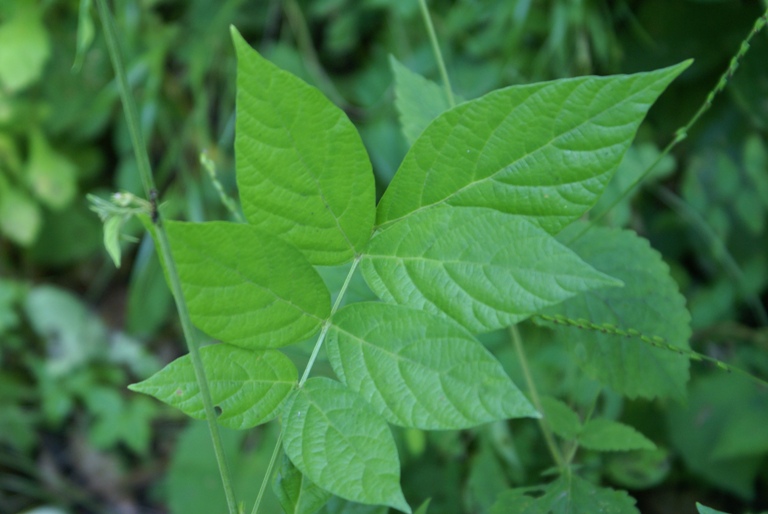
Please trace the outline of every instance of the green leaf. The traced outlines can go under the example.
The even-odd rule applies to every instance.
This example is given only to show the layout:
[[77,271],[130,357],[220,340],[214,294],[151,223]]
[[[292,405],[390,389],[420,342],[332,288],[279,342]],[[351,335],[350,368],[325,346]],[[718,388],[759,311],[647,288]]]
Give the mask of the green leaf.
[[448,110],[450,106],[445,94],[445,90],[435,83],[408,69],[394,57],[390,55],[390,64],[395,80],[395,106],[398,112],[403,134],[411,146],[425,128],[439,115]]
[[297,468],[317,485],[344,499],[362,503],[387,505],[407,513],[412,512],[402,494],[399,483],[400,471],[399,460],[393,437],[385,421],[357,394],[335,381],[325,378],[310,378],[289,402],[284,412],[284,449]]
[[585,77],[512,87],[492,92],[478,99],[464,103],[438,117],[421,135],[411,148],[378,206],[377,224],[389,223],[431,206],[441,205],[489,207],[503,212],[528,216],[550,233],[555,233],[588,210],[595,202],[615,171],[648,109],[669,83],[689,65],[690,61],[652,72],[631,75],[604,77]]
[[110,257],[117,268],[119,268],[121,263],[121,250],[119,240],[120,230],[124,223],[124,219],[119,216],[111,216],[104,221],[104,234],[103,238],[105,247]]
[[273,480],[273,489],[283,509],[286,514],[313,514],[325,505],[331,496],[331,494],[313,483],[296,468],[284,452],[281,463]]
[[578,439],[581,446],[591,450],[604,451],[655,450],[656,445],[632,427],[609,419],[600,418],[591,420],[584,425]]
[[53,149],[41,133],[35,133],[31,139],[30,157],[27,169],[27,179],[36,197],[52,209],[59,210],[69,205],[74,198],[77,191],[77,170],[74,164],[63,155]]
[[310,337],[330,314],[329,294],[320,277],[301,253],[292,246],[249,225],[221,222],[194,223],[166,222],[166,227],[183,290],[193,322],[208,334],[225,342],[246,348],[274,348],[295,343]]
[[39,79],[42,74],[44,66],[50,55],[50,43],[47,32],[42,19],[42,11],[36,2],[30,2],[23,0],[17,0],[11,17],[5,20],[0,25],[0,83],[8,91],[12,93],[28,86]]
[[[275,350],[248,350],[225,344],[216,344],[200,348],[200,354],[206,373],[212,401],[221,410],[217,420],[223,426],[236,429],[245,429],[264,423],[274,418],[297,382],[298,373],[292,362],[280,352]],[[204,406],[190,357],[186,355],[177,359],[146,380],[129,386],[131,390],[150,395],[182,411],[195,419],[205,419]]]
[[507,376],[498,361],[469,333],[460,326],[430,313],[382,303],[357,303],[340,310],[332,319],[333,324],[328,332],[327,347],[328,357],[336,373],[347,387],[359,393],[389,422],[401,426],[425,429],[454,429],[467,428],[491,421],[525,416],[538,417],[538,413]]
[[42,224],[42,217],[39,206],[24,191],[7,186],[0,181],[0,232],[16,243],[23,246],[30,246],[36,240]]
[[370,236],[375,215],[375,184],[370,162],[358,133],[345,114],[314,88],[270,63],[252,50],[233,27],[232,34],[238,57],[236,151],[237,177],[243,210],[249,222],[293,244],[303,252],[314,265],[334,265],[347,261],[362,250]]
[[[685,307],[685,302],[660,255],[648,243],[633,232],[614,229],[593,227],[569,246],[583,259],[600,271],[622,280],[625,285],[623,289],[603,289],[590,291],[545,311],[551,314],[560,314],[573,319],[586,319],[595,324],[609,324],[624,330],[634,329],[649,337],[663,337],[667,344],[684,349],[689,349],[690,327],[690,316]],[[688,358],[668,350],[654,347],[637,337],[629,337],[570,327],[558,327],[554,329],[555,340],[567,342],[568,347],[575,360],[589,375],[628,397],[684,397],[689,365]],[[578,224],[559,236],[559,240],[567,240],[584,226]]]
[[728,514],[727,512],[721,511],[705,506],[698,502],[696,502],[696,506],[699,514]]
[[575,440],[582,427],[579,417],[569,406],[560,400],[548,396],[544,396],[540,399],[544,417],[548,422],[554,433],[566,440]]
[[362,260],[362,272],[372,290],[384,300],[437,314],[445,313],[472,332],[485,332],[514,324],[543,309],[592,288],[621,285],[619,281],[598,272],[536,225],[522,217],[508,215],[491,209],[442,207],[418,213],[388,227],[374,236]]
[[[640,514],[634,505],[635,501],[624,491],[616,491],[608,488],[598,487],[572,473],[568,476],[562,476],[544,487],[544,494],[536,498],[526,495],[527,489],[512,489],[501,494],[498,501],[491,510],[491,514],[499,514],[513,512],[524,514]],[[514,510],[504,510],[509,509],[514,505]]]

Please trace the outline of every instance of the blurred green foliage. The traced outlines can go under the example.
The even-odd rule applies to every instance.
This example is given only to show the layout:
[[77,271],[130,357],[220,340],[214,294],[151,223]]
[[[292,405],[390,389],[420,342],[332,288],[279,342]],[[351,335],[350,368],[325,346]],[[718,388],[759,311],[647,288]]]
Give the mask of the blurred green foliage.
[[[170,297],[151,244],[135,223],[124,230],[140,242],[123,241],[123,266],[116,271],[102,246],[102,226],[84,202],[86,192],[104,197],[119,189],[140,194],[135,164],[106,49],[89,2],[76,0],[0,1],[0,406],[0,512],[20,512],[39,505],[56,505],[69,512],[116,512],[117,505],[128,505],[128,512],[212,512],[206,487],[217,477],[212,459],[199,449],[208,444],[199,425],[183,429],[179,416],[154,402],[126,392],[124,385],[146,377],[183,351]],[[410,70],[435,80],[437,71],[415,0],[226,0],[114,0],[113,7],[166,215],[198,221],[232,217],[198,159],[203,150],[215,165],[222,188],[233,197],[234,57],[227,26],[234,24],[265,57],[316,85],[351,116],[369,149],[381,192],[394,174],[409,144],[400,132],[392,91],[391,53]],[[768,34],[760,33],[727,88],[672,155],[665,157],[645,183],[606,215],[601,223],[637,229],[663,254],[688,301],[693,319],[692,348],[768,377],[768,330],[764,320],[768,280]],[[605,197],[616,197],[649,165],[703,101],[766,3],[731,0],[539,0],[435,0],[429,4],[456,94],[469,100],[501,86],[571,76],[655,69],[691,57],[697,61],[656,104]],[[560,346],[547,342],[541,328],[521,326],[534,378],[559,421],[558,440],[567,447],[581,425],[598,418],[633,426],[657,448],[607,453],[579,448],[580,494],[589,494],[600,481],[631,491],[643,513],[694,512],[694,500],[730,512],[757,512],[768,508],[767,392],[750,381],[694,365],[686,403],[629,401],[586,377]],[[535,423],[517,420],[457,433],[398,431],[405,494],[419,502],[431,496],[430,513],[507,512],[510,504],[530,504],[558,491],[556,482],[538,498],[505,489],[536,483],[552,464]],[[267,431],[227,436],[227,447],[238,456],[235,475],[245,483],[258,483],[274,434]],[[497,354],[516,383],[524,383],[506,333],[485,335],[484,343]],[[333,500],[321,512],[382,512]],[[594,215],[609,207],[608,198],[598,202]],[[680,495],[689,501],[676,506],[670,495]]]

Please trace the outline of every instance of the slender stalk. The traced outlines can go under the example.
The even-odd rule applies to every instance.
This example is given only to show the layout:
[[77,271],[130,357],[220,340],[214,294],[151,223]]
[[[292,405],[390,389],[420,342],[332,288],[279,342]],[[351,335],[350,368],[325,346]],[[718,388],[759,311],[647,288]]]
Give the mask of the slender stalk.
[[449,78],[435,32],[429,12],[426,4],[426,0],[419,0],[422,15],[428,34],[430,41],[438,66],[442,81],[444,86],[447,99],[451,108],[455,106],[455,102]]
[[675,131],[674,138],[664,149],[655,161],[620,195],[599,215],[592,220],[586,227],[571,240],[571,243],[580,237],[599,221],[620,202],[630,194],[653,170],[658,163],[678,144],[687,138],[688,132],[701,116],[709,110],[714,100],[725,88],[729,80],[737,70],[742,59],[750,47],[750,42],[768,22],[768,7],[761,16],[757,18],[750,32],[741,44],[739,50],[731,60],[728,67],[723,73],[714,88],[710,91],[702,105],[690,119],[687,124]]
[[[303,374],[298,384],[299,388],[303,387],[307,380],[318,355],[331,324],[330,321],[335,313],[339,308],[362,256],[358,255],[353,262],[335,301],[328,318],[323,325],[319,336]],[[266,485],[270,478],[279,452],[283,434],[281,430],[271,459],[264,478],[260,488],[260,492],[252,510],[252,514],[257,514],[258,510]]]
[[[510,330],[516,354],[519,360],[532,401],[535,407],[538,411],[543,413],[543,410],[539,395],[530,371],[520,335],[517,326],[513,325]],[[561,471],[565,471],[567,468],[564,458],[560,449],[555,442],[552,430],[546,418],[537,419],[541,429],[547,446],[557,466]]]
[[[179,316],[203,403],[214,449],[230,514],[237,514],[237,508],[227,463],[225,458],[209,388],[199,350],[199,346],[184,298],[179,277],[172,255],[170,244],[158,212],[153,233],[176,303]],[[147,198],[156,189],[139,121],[136,105],[130,91],[112,17],[105,0],[96,0],[109,52],[114,69],[141,179]]]

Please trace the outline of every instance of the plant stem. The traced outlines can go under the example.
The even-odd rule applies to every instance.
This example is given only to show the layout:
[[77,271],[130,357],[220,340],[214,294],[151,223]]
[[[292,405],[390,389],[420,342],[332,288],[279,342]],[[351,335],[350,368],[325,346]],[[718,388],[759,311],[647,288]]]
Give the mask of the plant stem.
[[426,4],[426,0],[419,0],[422,15],[428,34],[430,41],[438,66],[445,90],[446,97],[451,108],[455,107],[455,101],[447,71],[444,62],[428,9]]
[[[307,380],[321,348],[331,324],[330,321],[335,313],[339,308],[362,256],[363,255],[357,255],[353,262],[343,284],[333,305],[329,316],[324,323],[319,336],[303,374],[298,384],[299,388],[303,387]],[[274,465],[278,456],[282,438],[282,429],[271,458],[264,478],[260,488],[260,492],[252,510],[252,514],[257,514],[260,503],[267,483],[271,476]]]
[[[199,346],[184,298],[179,277],[172,255],[169,241],[162,224],[162,219],[158,216],[152,230],[176,303],[177,309],[203,403],[214,449],[230,514],[236,514],[237,510],[235,498],[216,420],[216,416],[199,350]],[[115,72],[123,106],[142,183],[148,198],[155,187],[149,160],[139,122],[138,112],[127,81],[124,65],[112,17],[105,0],[98,0],[97,4],[109,52]]]
[[[510,330],[516,354],[519,360],[532,401],[536,409],[543,414],[543,410],[539,395],[530,371],[517,325],[511,325]],[[559,470],[563,472],[567,467],[561,451],[554,439],[553,433],[546,417],[538,419],[546,444]]]
[[690,129],[711,106],[716,96],[724,90],[729,80],[737,70],[742,59],[750,47],[750,42],[768,22],[768,8],[756,20],[751,31],[741,43],[739,50],[731,60],[728,67],[721,76],[714,88],[710,91],[702,105],[686,124],[675,131],[673,140],[667,145],[655,161],[620,195],[599,215],[590,221],[589,225],[571,239],[571,243],[580,237],[599,221],[620,202],[628,196],[641,182],[645,180],[662,158],[669,154],[674,147],[686,138]]

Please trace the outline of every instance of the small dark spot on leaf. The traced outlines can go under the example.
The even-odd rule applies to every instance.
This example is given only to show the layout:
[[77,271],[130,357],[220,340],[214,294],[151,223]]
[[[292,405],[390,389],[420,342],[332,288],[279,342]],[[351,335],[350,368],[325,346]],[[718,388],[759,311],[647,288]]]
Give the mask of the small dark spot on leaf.
[[176,396],[182,396],[183,394],[182,388],[181,390],[180,388],[176,390],[175,393]]
[[214,410],[218,418],[222,413],[223,412],[221,407],[217,405],[218,406],[214,406]]

